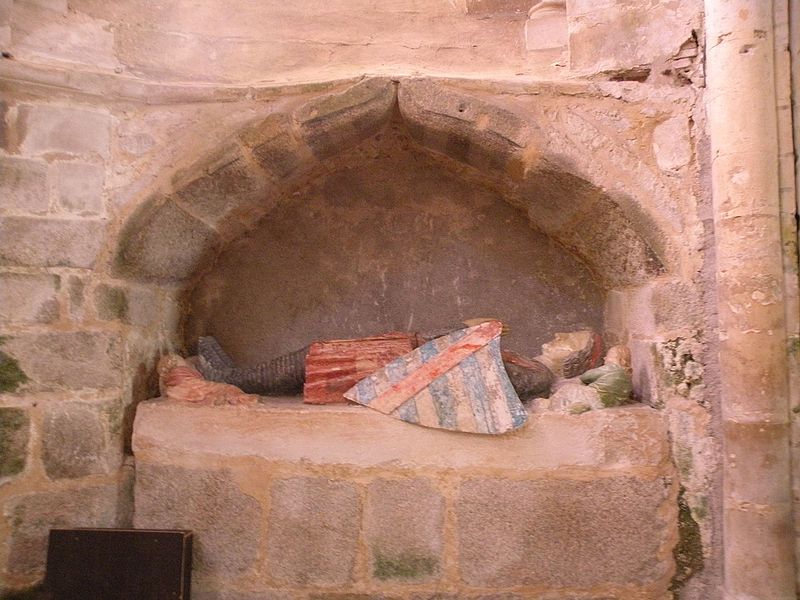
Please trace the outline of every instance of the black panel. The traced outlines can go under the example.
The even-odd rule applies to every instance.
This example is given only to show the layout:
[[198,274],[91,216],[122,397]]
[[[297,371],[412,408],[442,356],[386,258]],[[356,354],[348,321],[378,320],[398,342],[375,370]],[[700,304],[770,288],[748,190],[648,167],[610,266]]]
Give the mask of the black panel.
[[45,586],[53,600],[190,600],[192,534],[188,531],[101,529],[55,529],[50,531]]

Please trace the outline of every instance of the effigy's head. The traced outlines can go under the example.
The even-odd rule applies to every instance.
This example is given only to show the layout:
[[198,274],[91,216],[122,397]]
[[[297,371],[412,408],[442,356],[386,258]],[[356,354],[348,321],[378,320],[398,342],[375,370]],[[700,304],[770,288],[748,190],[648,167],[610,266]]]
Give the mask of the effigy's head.
[[629,348],[624,345],[619,345],[610,347],[606,355],[604,364],[609,365],[617,365],[629,372],[631,371],[631,353]]
[[556,375],[567,378],[575,377],[599,364],[602,353],[602,340],[599,335],[590,330],[583,330],[574,332],[556,333],[554,339],[542,345],[542,353],[540,360],[550,368]]

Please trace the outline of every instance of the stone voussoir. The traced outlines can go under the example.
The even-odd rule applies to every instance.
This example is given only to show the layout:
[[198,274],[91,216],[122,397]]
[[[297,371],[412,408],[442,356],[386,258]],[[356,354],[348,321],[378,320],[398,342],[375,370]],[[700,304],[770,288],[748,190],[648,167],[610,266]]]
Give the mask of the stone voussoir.
[[403,80],[399,86],[398,101],[400,112],[413,137],[424,146],[480,169],[502,170],[507,168],[513,159],[521,160],[521,151],[530,143],[534,129],[533,125],[511,111],[488,103],[479,98],[448,87],[415,80]]
[[218,233],[179,207],[173,198],[152,197],[127,222],[121,236],[115,260],[115,269],[119,275],[145,281],[164,282],[180,282],[191,276],[205,260],[216,254],[220,244]]
[[304,165],[310,165],[315,162],[310,148],[300,141],[295,133],[290,115],[282,113],[271,115],[252,127],[248,128],[239,135],[239,139],[245,147],[249,148],[256,162],[275,180],[282,180],[302,170]]
[[369,78],[343,91],[314,99],[294,112],[293,119],[300,136],[318,159],[325,159],[334,156],[344,147],[355,145],[377,133],[389,120],[396,101],[396,86],[390,79],[378,78]]
[[173,181],[174,195],[178,204],[188,212],[206,222],[217,226],[233,212],[255,208],[258,204],[264,204],[268,186],[265,174],[245,156],[242,148],[237,144],[230,144],[218,153],[202,161],[187,172],[179,173]]

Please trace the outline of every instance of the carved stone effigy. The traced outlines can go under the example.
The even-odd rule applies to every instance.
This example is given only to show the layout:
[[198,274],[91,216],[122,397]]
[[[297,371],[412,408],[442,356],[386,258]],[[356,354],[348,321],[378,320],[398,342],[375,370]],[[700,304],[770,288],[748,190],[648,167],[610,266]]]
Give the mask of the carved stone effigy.
[[247,394],[235,386],[231,384],[208,381],[184,359],[174,354],[167,354],[160,359],[158,367],[160,391],[163,397],[170,401],[206,405],[234,405],[253,404],[258,401],[258,396]]
[[349,340],[333,340],[313,343],[309,348],[305,361],[305,382],[303,388],[304,402],[311,404],[327,404],[347,401],[344,397],[345,392],[360,381],[392,361],[412,351],[417,345],[416,336],[402,333],[393,333],[380,336]]
[[553,411],[576,414],[599,409],[619,406],[633,402],[630,357],[630,350],[625,346],[619,345],[609,349],[603,365],[585,371],[577,378],[562,383],[549,398],[538,403],[538,408]]
[[[207,380],[234,384],[245,392],[267,396],[294,395],[303,392],[307,403],[324,403],[344,400],[340,394],[324,392],[325,386],[330,385],[343,393],[359,379],[354,380],[345,387],[334,382],[338,377],[334,363],[346,372],[359,373],[359,378],[366,376],[402,354],[401,350],[409,352],[422,343],[461,329],[463,325],[421,334],[392,333],[370,338],[318,342],[286,355],[249,367],[237,367],[215,338],[208,336],[200,338],[198,344],[198,369]],[[503,351],[502,358],[513,386],[519,397],[524,400],[548,395],[555,377],[548,364],[536,359],[530,359],[512,352]],[[564,352],[560,345],[558,351],[563,353],[562,361],[574,354],[571,360],[580,365],[595,365],[586,361],[592,358],[592,342],[588,332],[585,337],[587,344],[576,352],[572,350]],[[379,349],[383,343],[397,348]],[[470,324],[482,320],[478,319],[464,322]],[[363,355],[360,364],[357,355]]]
[[270,396],[290,395],[298,394],[302,391],[305,380],[305,360],[310,347],[303,348],[252,367],[241,368],[234,365],[233,361],[223,349],[215,338],[206,335],[198,340],[198,368],[207,380],[232,384],[249,393]]
[[500,349],[501,322],[489,321],[477,326],[457,331],[428,342],[413,351],[391,362],[382,369],[363,379],[345,394],[346,398],[400,420],[428,427],[484,434],[502,434],[522,427],[527,421],[527,413],[520,401],[503,366]]

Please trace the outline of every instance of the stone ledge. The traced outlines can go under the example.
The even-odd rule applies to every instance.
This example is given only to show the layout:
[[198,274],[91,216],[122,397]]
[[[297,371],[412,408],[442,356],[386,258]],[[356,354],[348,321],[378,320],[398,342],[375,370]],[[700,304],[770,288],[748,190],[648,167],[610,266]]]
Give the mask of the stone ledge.
[[299,399],[270,399],[256,407],[203,407],[152,401],[141,404],[138,409],[133,440],[136,456],[156,459],[190,453],[222,457],[250,456],[277,462],[299,462],[321,465],[348,465],[360,468],[372,467],[458,469],[517,471],[571,467],[590,467],[594,470],[657,469],[668,460],[668,444],[665,423],[657,411],[644,406],[616,408],[576,415],[548,414],[531,414],[529,424],[519,431],[501,436],[486,436],[427,429],[392,419],[363,407],[352,405],[311,406],[302,404]]
[[483,436],[420,428],[354,405],[307,406],[297,398],[270,399],[257,407],[201,407],[153,401],[139,405],[133,438],[137,469],[134,522],[137,527],[194,529],[196,536],[195,592],[211,595],[234,589],[258,599],[277,587],[300,597],[421,599],[437,597],[442,588],[455,591],[453,598],[477,598],[487,591],[528,598],[614,598],[621,600],[665,597],[674,565],[671,552],[677,535],[677,489],[662,416],[644,406],[602,410],[581,415],[533,414],[529,426],[505,436]]

